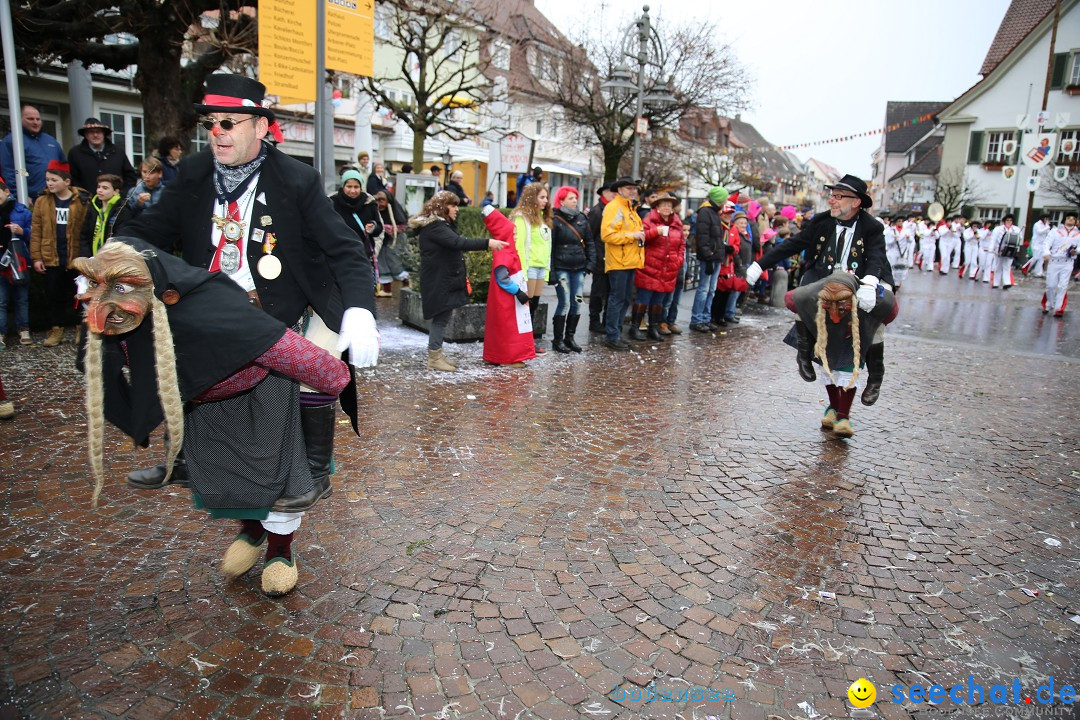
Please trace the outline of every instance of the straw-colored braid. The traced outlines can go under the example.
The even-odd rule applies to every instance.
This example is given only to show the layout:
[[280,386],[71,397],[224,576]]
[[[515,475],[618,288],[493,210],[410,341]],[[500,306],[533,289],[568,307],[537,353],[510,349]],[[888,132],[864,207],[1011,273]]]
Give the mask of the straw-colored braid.
[[819,296],[816,318],[816,330],[817,336],[813,352],[815,356],[821,360],[823,370],[832,382],[830,383],[835,385],[835,379],[828,364],[826,346],[827,338],[826,319],[825,321],[826,312],[823,306],[821,298]]
[[178,385],[175,351],[165,305],[155,297],[152,301],[153,313],[153,329],[155,356],[155,365],[159,397],[164,414],[167,431],[170,439],[165,466],[166,470],[165,483],[171,476],[175,460],[182,447],[184,434],[183,404]]
[[854,388],[858,376],[860,372],[860,363],[861,343],[859,319],[857,306],[853,306],[850,316],[851,318],[851,327],[853,354],[853,364],[852,375],[846,389]]
[[87,332],[87,338],[85,364],[85,395],[88,429],[88,452],[90,465],[95,484],[92,496],[92,507],[97,507],[98,499],[104,485],[103,451],[103,440],[105,424],[104,415],[104,392],[102,364],[101,338],[95,334]]

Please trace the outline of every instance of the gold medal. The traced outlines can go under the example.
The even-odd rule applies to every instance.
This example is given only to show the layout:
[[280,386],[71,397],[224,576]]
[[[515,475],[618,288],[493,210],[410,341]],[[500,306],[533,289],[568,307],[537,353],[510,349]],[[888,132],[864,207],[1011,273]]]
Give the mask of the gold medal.
[[282,264],[278,258],[270,254],[266,254],[261,257],[257,265],[257,271],[262,277],[268,280],[276,279],[281,274]]

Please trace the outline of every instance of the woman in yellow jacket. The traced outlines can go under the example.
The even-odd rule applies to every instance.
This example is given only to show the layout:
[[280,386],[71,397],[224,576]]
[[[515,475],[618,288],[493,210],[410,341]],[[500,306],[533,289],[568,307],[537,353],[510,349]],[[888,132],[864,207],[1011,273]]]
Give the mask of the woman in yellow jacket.
[[[540,295],[547,282],[550,270],[552,213],[549,201],[549,189],[545,183],[533,182],[525,188],[511,216],[515,227],[514,235],[516,248],[526,274],[528,295],[534,330],[536,332],[536,312],[539,305]],[[536,353],[544,353],[543,349],[536,347]],[[540,328],[541,336],[544,329]]]

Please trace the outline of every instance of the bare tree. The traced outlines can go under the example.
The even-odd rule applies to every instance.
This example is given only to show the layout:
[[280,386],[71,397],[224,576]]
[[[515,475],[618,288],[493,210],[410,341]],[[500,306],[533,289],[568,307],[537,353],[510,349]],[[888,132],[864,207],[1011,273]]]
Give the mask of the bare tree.
[[[615,178],[622,158],[633,146],[636,104],[636,95],[601,91],[601,84],[619,66],[630,63],[633,72],[638,65],[624,56],[623,33],[619,23],[612,23],[608,17],[603,21],[579,23],[580,36],[571,38],[577,49],[561,58],[561,69],[552,82],[542,83],[538,91],[544,101],[562,107],[569,122],[587,129],[601,148],[606,178]],[[749,82],[731,47],[718,41],[719,32],[715,25],[698,20],[677,24],[657,19],[654,23],[658,42],[653,43],[651,53],[659,62],[645,66],[644,95],[664,93],[674,96],[675,102],[663,107],[647,105],[642,113],[652,127],[674,127],[685,113],[696,107],[716,107],[729,114],[744,107]],[[633,53],[638,52],[635,39]]]
[[[456,140],[485,133],[489,124],[478,121],[478,116],[492,99],[491,84],[484,74],[491,59],[483,46],[489,32],[482,17],[461,15],[462,6],[450,0],[396,0],[381,6],[391,8],[388,18],[391,45],[402,53],[400,65],[384,74],[361,79],[366,91],[384,108],[390,111],[413,131],[413,166],[422,167],[425,141],[428,137],[443,135]],[[402,82],[408,89],[409,96],[403,98],[393,87]]]
[[[686,184],[683,163],[683,150],[681,145],[676,142],[668,132],[661,131],[653,134],[648,143],[642,143],[639,170],[642,187],[649,189],[662,189],[679,190]],[[623,156],[619,168],[618,175],[622,176],[629,175],[631,171],[631,158],[628,154]]]
[[943,206],[946,217],[951,217],[960,213],[963,207],[972,205],[982,198],[982,190],[978,185],[967,178],[963,170],[954,168],[934,174],[935,184],[934,200]]
[[740,172],[739,166],[733,154],[720,152],[710,148],[702,148],[691,155],[690,170],[694,176],[709,186],[726,186],[738,180]]
[[135,84],[142,97],[147,139],[169,134],[185,140],[197,120],[192,105],[200,98],[205,77],[229,61],[256,53],[255,0],[26,0],[12,3],[18,65],[28,72],[36,72],[45,64],[56,61],[67,63],[76,60],[118,71],[136,65]]
[[1063,180],[1058,180],[1054,179],[1052,173],[1047,173],[1046,187],[1049,192],[1059,198],[1073,208],[1080,207],[1080,174],[1076,173],[1071,173]]

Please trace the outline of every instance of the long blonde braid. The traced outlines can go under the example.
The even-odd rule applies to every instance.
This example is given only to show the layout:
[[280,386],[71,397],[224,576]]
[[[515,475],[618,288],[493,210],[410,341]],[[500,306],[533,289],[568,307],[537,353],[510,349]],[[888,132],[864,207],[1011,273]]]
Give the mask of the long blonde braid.
[[171,476],[176,458],[182,447],[184,434],[183,403],[179,389],[174,345],[165,305],[154,296],[152,303],[155,364],[159,398],[163,410],[166,427],[170,439],[165,466],[166,470],[165,483]]
[[87,338],[85,364],[85,397],[88,427],[88,453],[92,474],[95,480],[95,485],[92,496],[92,507],[96,508],[104,483],[103,450],[103,440],[105,423],[104,414],[104,392],[102,362],[102,342],[100,337],[94,333],[87,332]]
[[816,339],[813,351],[815,356],[821,360],[823,370],[830,380],[831,384],[835,385],[835,379],[829,366],[826,349],[827,341],[826,312],[823,304],[824,302],[819,293],[818,300],[818,306],[816,316]]

